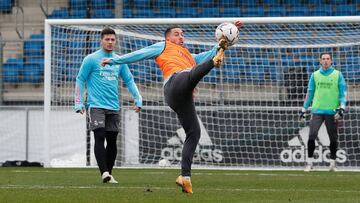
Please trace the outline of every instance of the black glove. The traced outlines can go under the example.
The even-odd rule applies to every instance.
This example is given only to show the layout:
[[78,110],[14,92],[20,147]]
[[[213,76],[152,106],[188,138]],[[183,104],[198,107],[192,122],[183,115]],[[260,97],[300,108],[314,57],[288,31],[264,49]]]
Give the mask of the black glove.
[[306,111],[303,107],[299,115],[299,119],[302,121],[305,121],[306,117]]
[[342,119],[344,115],[345,110],[343,108],[340,108],[336,109],[336,111],[337,112],[334,117],[336,120]]

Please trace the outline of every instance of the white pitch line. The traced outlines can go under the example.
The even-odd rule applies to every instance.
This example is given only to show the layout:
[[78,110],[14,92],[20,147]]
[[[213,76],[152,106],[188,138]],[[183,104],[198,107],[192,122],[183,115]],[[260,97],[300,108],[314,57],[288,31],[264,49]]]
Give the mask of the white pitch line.
[[[194,175],[205,176],[300,176],[302,177],[306,175],[304,174],[269,174],[271,173],[265,174],[259,174],[241,173],[208,173],[196,172],[191,173]],[[165,172],[143,172],[143,174],[150,175],[161,175],[168,174]]]
[[[11,171],[9,172],[18,173],[64,173],[63,171],[57,170],[41,170],[37,171],[33,170],[13,170],[15,171]],[[97,170],[96,172],[94,171],[71,171],[71,173],[84,174],[94,174],[96,173],[97,175]]]
[[[299,174],[295,174],[291,173],[290,174],[282,173],[261,173],[257,174],[253,173],[216,173],[196,172],[191,173],[194,175],[213,176],[275,176],[282,177],[280,176],[297,177],[315,176],[319,177],[324,175],[319,174],[309,173],[305,174],[301,174],[301,171]],[[15,170],[9,172],[18,173],[63,173],[63,171],[51,170],[41,170],[37,171],[29,170]],[[163,171],[156,171],[142,172],[142,174],[149,175],[161,175],[168,174],[170,173],[165,170]],[[77,174],[97,174],[96,172],[92,171],[74,171],[70,173]],[[345,173],[335,173],[335,176],[340,177],[353,176],[353,174]],[[330,172],[332,175],[334,175],[334,173]],[[121,175],[121,171],[120,169],[120,173]]]
[[[210,173],[202,172],[194,172],[191,174],[196,175],[219,176],[279,176],[279,177],[283,176],[296,177],[315,176],[320,177],[318,176],[323,176],[323,174],[312,173],[300,174],[303,172],[299,171],[299,174],[289,173],[290,174],[284,173],[257,173],[259,174],[253,173],[214,173],[208,172]],[[9,172],[16,173],[63,173],[63,171],[59,170],[13,170]],[[155,171],[141,172],[142,174],[149,175],[158,175],[169,174],[168,170],[158,170],[160,171]],[[330,173],[335,176],[339,177],[354,176],[352,175],[354,174],[345,172],[343,173],[340,172],[334,173],[326,171],[320,171],[318,172]],[[81,174],[96,174],[96,172],[92,171],[73,171],[70,173]],[[117,171],[121,173],[121,169]]]
[[[218,176],[276,176],[280,177],[285,176],[294,177],[298,177],[315,176],[320,177],[325,175],[311,173],[301,174],[296,174],[274,173],[261,173],[257,174],[253,173],[200,173],[202,172],[198,173],[194,172],[193,175],[197,175]],[[351,174],[347,174],[349,175],[343,174],[335,174],[336,177],[337,176],[341,177],[348,176],[354,176]],[[330,172],[329,173],[333,174],[335,173]]]
[[[134,187],[118,186],[114,185],[113,187],[105,186],[60,186],[52,185],[54,186],[42,185],[0,185],[0,189],[140,189],[145,191],[149,189],[152,191],[155,190],[178,190],[178,188],[174,187],[168,188],[170,187]],[[326,189],[322,190],[306,189],[275,189],[265,188],[261,189],[247,188],[207,188],[205,189],[197,189],[197,191],[212,191],[235,192],[311,192],[309,193],[318,192],[325,192],[348,193],[357,193],[360,191],[356,190],[337,190],[339,189],[332,190]]]

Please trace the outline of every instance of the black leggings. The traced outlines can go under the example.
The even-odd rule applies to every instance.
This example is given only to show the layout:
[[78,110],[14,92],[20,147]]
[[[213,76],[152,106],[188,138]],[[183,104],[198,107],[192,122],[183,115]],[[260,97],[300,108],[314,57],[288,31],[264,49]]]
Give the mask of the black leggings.
[[182,176],[191,176],[191,166],[195,150],[200,138],[201,131],[197,116],[193,99],[193,91],[196,86],[203,77],[210,72],[214,65],[212,59],[198,65],[190,70],[174,74],[165,85],[164,90],[165,99],[170,108],[172,108],[177,114],[179,120],[186,133],[186,137],[183,148],[182,152],[181,173]]
[[338,140],[337,123],[335,119],[334,120],[334,115],[313,114],[310,123],[310,128],[308,144],[308,157],[313,157],[313,155],[315,148],[315,139],[317,138],[319,129],[324,121],[326,126],[327,132],[329,136],[330,142],[330,159],[336,159],[337,145],[338,145],[337,138]]
[[[105,131],[105,128],[98,128],[93,131],[94,133],[94,137],[95,141],[94,150],[96,160],[101,174],[102,174],[106,171],[107,171],[111,174],[112,174],[112,170],[114,165],[117,154],[117,143],[116,145],[117,136],[118,132],[114,131]],[[105,145],[105,138],[107,144],[105,149],[104,143]]]

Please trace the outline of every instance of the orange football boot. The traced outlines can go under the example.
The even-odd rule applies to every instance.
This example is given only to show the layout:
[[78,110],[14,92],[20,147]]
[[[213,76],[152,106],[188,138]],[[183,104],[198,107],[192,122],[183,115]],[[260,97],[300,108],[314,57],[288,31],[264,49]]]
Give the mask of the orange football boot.
[[185,193],[191,193],[191,194],[193,193],[192,189],[192,185],[190,180],[186,180],[186,178],[180,175],[180,177],[179,175],[176,179],[176,184],[181,187],[182,187],[182,191]]

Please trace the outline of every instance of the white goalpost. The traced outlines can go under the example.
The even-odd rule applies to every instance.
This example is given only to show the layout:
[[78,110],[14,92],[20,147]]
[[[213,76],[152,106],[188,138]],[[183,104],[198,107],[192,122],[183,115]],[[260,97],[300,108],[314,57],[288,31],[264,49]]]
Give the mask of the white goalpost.
[[[73,98],[76,76],[84,57],[100,48],[100,31],[105,27],[112,27],[117,33],[117,45],[116,52],[120,55],[134,51],[163,40],[163,33],[170,25],[179,25],[185,32],[185,44],[192,54],[209,50],[216,44],[215,29],[220,23],[241,20],[244,24],[240,31],[239,42],[224,52],[226,56],[224,66],[212,70],[198,85],[199,92],[195,98],[198,116],[201,126],[201,138],[194,157],[194,167],[249,169],[303,169],[306,152],[309,121],[301,122],[298,118],[305,97],[308,79],[313,71],[318,69],[320,52],[330,52],[333,56],[334,66],[342,72],[348,84],[348,104],[344,118],[339,124],[339,142],[337,163],[340,170],[360,170],[360,74],[360,16],[344,16],[338,17],[201,18],[191,19],[93,19],[45,20],[45,47],[44,150],[43,154],[45,166],[51,167],[62,166],[82,166],[97,165],[93,158],[91,135],[86,126],[86,117],[73,113]],[[130,110],[132,100],[126,88],[120,81],[121,115],[121,128],[118,138],[118,147],[117,166],[156,167],[161,159],[166,159],[171,166],[179,166],[182,146],[185,136],[175,114],[167,106],[163,98],[162,79],[161,72],[153,60],[144,60],[129,65],[144,100],[144,108],[138,115]],[[315,167],[322,169],[328,166],[329,158],[329,141],[325,127],[321,127],[316,143],[315,160]]]

